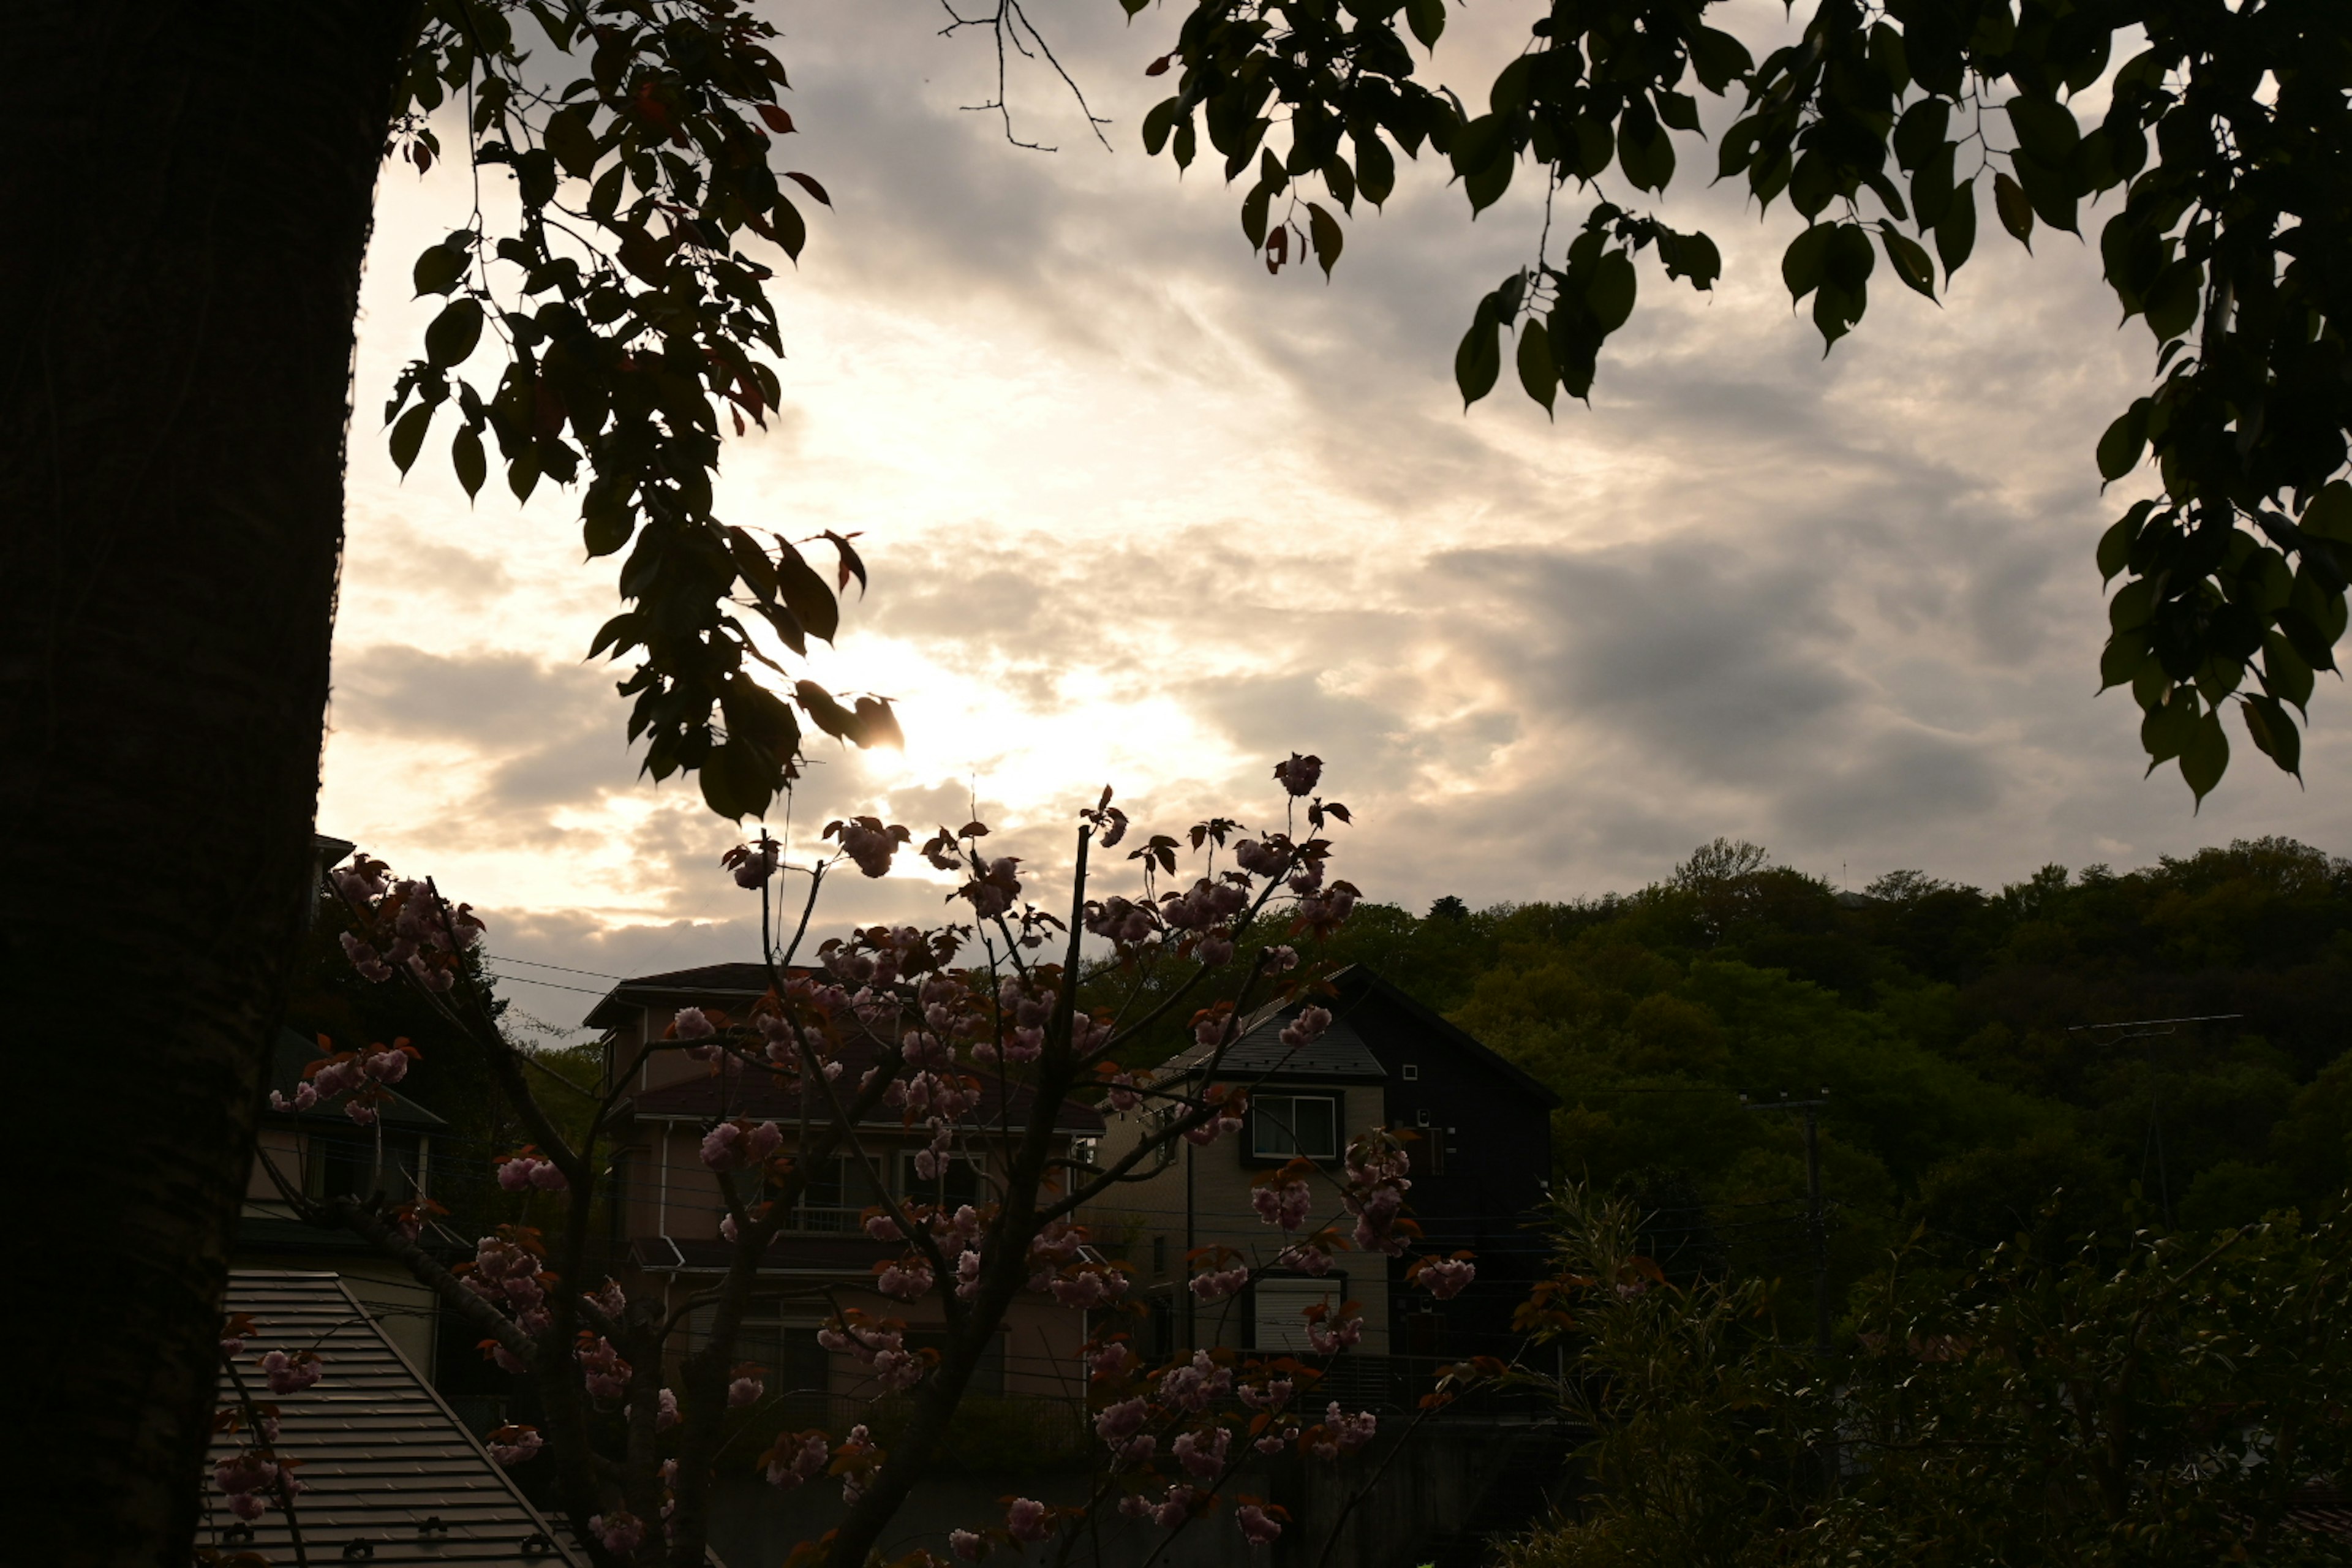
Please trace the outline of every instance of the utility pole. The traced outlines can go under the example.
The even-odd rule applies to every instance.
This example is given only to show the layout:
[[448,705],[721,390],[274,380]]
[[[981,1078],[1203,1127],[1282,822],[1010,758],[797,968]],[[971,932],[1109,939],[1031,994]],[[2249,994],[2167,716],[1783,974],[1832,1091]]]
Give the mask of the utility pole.
[[1757,1104],[1741,1095],[1743,1109],[1758,1111],[1797,1110],[1802,1111],[1807,1168],[1807,1226],[1814,1260],[1814,1354],[1824,1363],[1830,1352],[1830,1314],[1825,1221],[1818,1142],[1819,1115],[1828,1103],[1829,1090],[1824,1087],[1815,1100],[1793,1100],[1782,1089],[1780,1100]]
[[[2116,1045],[2134,1040],[2168,1037],[2179,1034],[2180,1026],[2241,1020],[2244,1015],[2231,1014],[2124,1021],[2071,1026],[2067,1033],[2091,1033],[2104,1044]],[[2160,1082],[2152,1061],[2149,1066],[2150,1107],[2148,1131],[2144,1144],[2143,1178],[2147,1162],[2147,1149],[2152,1147],[2158,1182],[2161,1211],[2168,1232],[2173,1225],[2167,1160],[2162,1131],[2160,1109]],[[2104,1031],[2122,1031],[2108,1036]]]

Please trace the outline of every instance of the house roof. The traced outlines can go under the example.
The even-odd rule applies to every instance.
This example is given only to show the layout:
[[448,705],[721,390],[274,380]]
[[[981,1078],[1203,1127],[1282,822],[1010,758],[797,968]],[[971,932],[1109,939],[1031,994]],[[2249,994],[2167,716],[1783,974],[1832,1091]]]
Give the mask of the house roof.
[[[738,1070],[702,1077],[646,1090],[630,1099],[634,1114],[646,1119],[707,1121],[727,1115],[782,1121],[796,1120],[802,1111],[799,1083],[772,1073]],[[989,1126],[999,1121],[1001,1105],[1004,1119],[1017,1126],[1024,1123],[1034,1097],[1025,1084],[1000,1082],[992,1073],[975,1073],[982,1086],[979,1104],[965,1120],[964,1126]],[[1105,1124],[1097,1110],[1083,1102],[1065,1101],[1056,1131],[1087,1137],[1103,1132]],[[854,1051],[844,1050],[846,1086],[864,1067]],[[900,1125],[895,1111],[874,1117],[870,1125]],[[827,1113],[821,1102],[811,1109],[813,1116]]]
[[764,963],[738,962],[719,963],[627,978],[621,981],[593,1006],[583,1022],[589,1027],[611,1028],[625,1021],[629,1008],[644,1005],[662,996],[760,997],[770,989],[770,972]]
[[[274,1042],[268,1087],[290,1100],[303,1080],[304,1068],[322,1057],[316,1042],[282,1026]],[[446,1131],[447,1121],[394,1090],[386,1089],[389,1099],[377,1109],[382,1122],[427,1133]],[[335,1106],[316,1108],[308,1111],[277,1111],[265,1106],[263,1115],[292,1122],[332,1122],[348,1128],[352,1126],[339,1102]]]
[[[1282,1028],[1315,998],[1270,1005],[1244,1020],[1240,1037],[1227,1048],[1218,1068],[1220,1077],[1381,1080],[1389,1075],[1378,1057],[1381,1047],[1402,1048],[1409,1043],[1392,1038],[1400,1023],[1422,1039],[1433,1039],[1549,1109],[1559,1106],[1559,1097],[1539,1081],[1393,984],[1361,965],[1351,965],[1330,977],[1335,995],[1325,999],[1334,1020],[1323,1035],[1305,1047],[1285,1047],[1278,1038]],[[1180,1075],[1197,1072],[1212,1052],[1197,1045],[1168,1059],[1161,1071]]]
[[[404,1360],[362,1305],[333,1274],[238,1269],[230,1275],[226,1311],[251,1314],[257,1325],[241,1368],[257,1399],[278,1407],[280,1457],[302,1460],[295,1515],[308,1559],[316,1564],[365,1557],[376,1568],[459,1563],[539,1563],[553,1568],[583,1568],[584,1560],[569,1548],[424,1379]],[[251,1539],[226,1537],[236,1520],[208,1479],[199,1539],[226,1552],[249,1549],[280,1563],[293,1561],[293,1545],[284,1515],[273,1508],[250,1526]],[[278,1348],[317,1350],[325,1366],[319,1383],[297,1394],[271,1395],[251,1368],[252,1357]],[[215,1462],[239,1448],[234,1434],[218,1434],[212,1444]]]
[[[1276,1004],[1261,1008],[1241,1023],[1239,1037],[1224,1050],[1217,1070],[1222,1077],[1381,1080],[1388,1075],[1352,1023],[1335,1010],[1333,1022],[1319,1037],[1303,1046],[1287,1046],[1279,1039],[1282,1030],[1312,999]],[[1210,1047],[1196,1045],[1169,1060],[1164,1069],[1179,1077],[1197,1072],[1213,1052]]]
[[1550,1110],[1562,1103],[1557,1094],[1539,1080],[1394,984],[1362,965],[1349,965],[1331,977],[1339,996],[1332,1005],[1336,1019],[1353,1019],[1377,1047],[1393,1022],[1402,1022],[1432,1037]]

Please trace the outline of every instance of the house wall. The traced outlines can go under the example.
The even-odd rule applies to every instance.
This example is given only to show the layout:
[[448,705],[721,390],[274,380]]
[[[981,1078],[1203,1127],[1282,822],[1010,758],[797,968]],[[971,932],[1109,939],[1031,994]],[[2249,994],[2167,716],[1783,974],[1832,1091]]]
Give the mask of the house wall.
[[[1230,1247],[1255,1268],[1269,1265],[1289,1242],[1282,1231],[1262,1220],[1251,1206],[1252,1182],[1285,1161],[1255,1157],[1247,1130],[1202,1148],[1182,1142],[1174,1163],[1150,1180],[1129,1184],[1086,1216],[1091,1228],[1123,1244],[1139,1288],[1153,1289],[1169,1301],[1174,1344],[1253,1346],[1256,1317],[1249,1297],[1196,1306],[1187,1287],[1186,1252],[1213,1246]],[[1333,1275],[1346,1275],[1346,1298],[1360,1302],[1364,1323],[1362,1350],[1378,1354],[1390,1350],[1391,1286],[1384,1260],[1349,1251],[1336,1254]],[[1264,1092],[1331,1093],[1340,1099],[1339,1142],[1365,1130],[1388,1124],[1384,1091],[1378,1083],[1286,1082],[1264,1085]],[[1333,1224],[1344,1232],[1353,1224],[1340,1205],[1341,1182],[1335,1168],[1312,1184],[1318,1198],[1308,1228]],[[1111,1118],[1098,1159],[1110,1163],[1133,1148],[1149,1131],[1143,1117]]]

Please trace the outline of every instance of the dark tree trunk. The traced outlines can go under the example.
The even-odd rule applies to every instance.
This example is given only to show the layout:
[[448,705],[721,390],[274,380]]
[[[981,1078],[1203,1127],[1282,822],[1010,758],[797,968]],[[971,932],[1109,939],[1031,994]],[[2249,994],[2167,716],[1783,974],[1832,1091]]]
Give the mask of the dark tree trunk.
[[9,14],[10,133],[0,164],[0,971],[14,1252],[12,1363],[21,1449],[12,1466],[11,1560],[50,1564],[186,1564],[215,1384],[220,1303],[267,1046],[305,903],[341,525],[344,453],[358,280],[409,5],[390,0],[164,4],[163,0],[37,0]]

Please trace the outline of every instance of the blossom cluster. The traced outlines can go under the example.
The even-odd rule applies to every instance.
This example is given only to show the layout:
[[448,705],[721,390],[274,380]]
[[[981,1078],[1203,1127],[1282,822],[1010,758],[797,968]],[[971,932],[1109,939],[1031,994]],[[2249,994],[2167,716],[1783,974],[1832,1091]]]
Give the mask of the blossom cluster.
[[[1293,1407],[1321,1373],[1287,1357],[1242,1360],[1228,1350],[1202,1350],[1148,1371],[1123,1333],[1091,1342],[1087,1349],[1097,1436],[1108,1451],[1111,1470],[1121,1489],[1120,1513],[1172,1530],[1210,1511],[1219,1489],[1248,1451],[1269,1457],[1294,1447],[1306,1455],[1327,1458],[1358,1449],[1377,1432],[1377,1417],[1368,1411],[1349,1415],[1333,1401],[1322,1421],[1309,1425]],[[1282,1534],[1283,1510],[1249,1498],[1235,1509],[1235,1525],[1248,1545],[1269,1544]]]
[[451,905],[425,880],[391,879],[386,864],[361,853],[346,867],[331,873],[331,880],[360,930],[342,933],[341,942],[350,961],[363,977],[381,984],[403,968],[429,991],[447,992],[453,985],[467,952],[479,946],[487,928],[467,904]]
[[420,1054],[404,1037],[389,1045],[375,1042],[360,1050],[336,1051],[328,1037],[317,1037],[320,1056],[304,1068],[303,1079],[291,1098],[274,1089],[269,1096],[271,1108],[281,1112],[304,1112],[349,1092],[344,1110],[351,1120],[364,1126],[375,1123],[381,1106],[390,1101],[389,1087],[402,1081]]
[[875,1318],[853,1307],[830,1319],[817,1332],[818,1342],[830,1352],[850,1354],[869,1369],[876,1381],[887,1392],[904,1392],[919,1382],[937,1353],[928,1350],[908,1351],[904,1344],[905,1324],[900,1320]]
[[240,1521],[251,1521],[265,1514],[273,1504],[305,1490],[304,1483],[291,1472],[301,1461],[279,1458],[268,1447],[247,1447],[215,1464],[213,1482],[226,1500],[232,1514]]
[[568,1189],[568,1180],[554,1162],[538,1153],[534,1146],[526,1145],[520,1152],[499,1158],[497,1169],[497,1184],[507,1192],[557,1192]]
[[[476,1258],[454,1266],[452,1270],[477,1294],[510,1312],[524,1333],[535,1336],[544,1331],[551,1321],[545,1296],[555,1278],[542,1268],[543,1247],[534,1228],[502,1225],[496,1235],[478,1238]],[[501,1369],[517,1373],[528,1370],[527,1365],[497,1340],[484,1341],[484,1348]]]
[[494,1429],[488,1435],[486,1445],[492,1458],[502,1467],[509,1467],[530,1460],[541,1451],[544,1440],[535,1426],[507,1423]]

